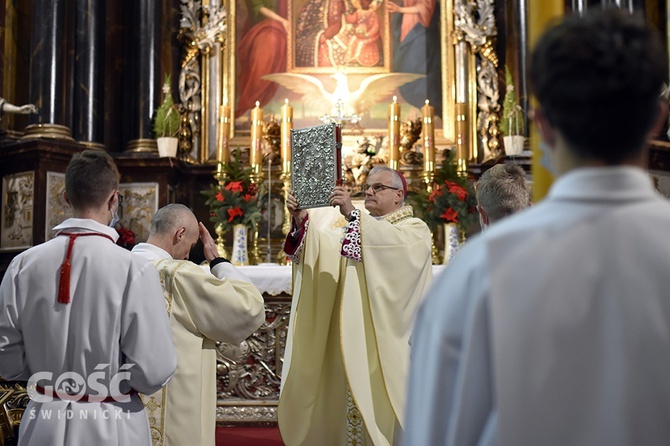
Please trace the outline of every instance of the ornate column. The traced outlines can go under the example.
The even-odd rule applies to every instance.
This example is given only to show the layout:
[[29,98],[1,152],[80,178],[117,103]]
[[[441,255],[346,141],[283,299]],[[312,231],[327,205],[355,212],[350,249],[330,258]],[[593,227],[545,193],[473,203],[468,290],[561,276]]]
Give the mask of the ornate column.
[[[528,45],[528,20],[527,16],[528,4],[528,0],[516,0],[513,6],[513,10],[515,33],[516,37],[515,42],[518,53],[516,67],[517,80],[517,89],[520,105],[523,110],[524,128],[526,132],[525,136],[528,136],[529,123],[528,119],[529,103],[529,96],[527,77]],[[582,2],[585,0],[574,0],[573,1]]]
[[[234,74],[234,68],[229,68],[222,61],[223,55],[235,50],[223,44],[226,37],[228,13],[220,0],[207,0],[197,1],[181,0],[180,40],[184,43],[185,54],[179,79],[180,99],[186,111],[193,135],[193,155],[182,154],[182,157],[205,163],[216,153],[217,131],[217,112],[223,103],[234,104],[234,93],[230,87],[232,81],[230,69]],[[234,135],[234,125],[230,126],[230,137]]]
[[155,108],[159,105],[161,88],[163,81],[163,74],[160,63],[161,41],[159,34],[162,14],[162,2],[158,0],[136,0],[131,2],[133,22],[129,28],[131,41],[136,48],[134,63],[129,65],[135,70],[131,75],[132,83],[131,87],[134,91],[132,107],[128,112],[130,120],[128,124],[131,129],[131,139],[126,150],[132,152],[158,152],[152,129],[152,119]]
[[66,122],[66,107],[67,89],[65,79],[66,66],[65,49],[67,45],[67,36],[65,25],[66,0],[32,0],[31,29],[30,87],[29,96],[30,102],[36,105],[39,110],[39,115],[33,115],[30,119],[31,124],[25,130],[24,138],[47,137],[71,140],[71,131]]
[[[481,0],[476,3],[463,0],[455,0],[454,6],[456,43],[455,48],[456,71],[455,94],[455,107],[457,155],[458,171],[467,172],[469,162],[479,162],[490,153],[497,154],[499,145],[497,124],[499,104],[498,77],[497,72],[498,60],[495,50],[495,38],[497,34],[495,23],[495,0]],[[479,153],[480,146],[484,149],[484,153]]]
[[103,57],[105,23],[104,22],[105,0],[77,0],[76,4],[75,31],[75,45],[73,107],[73,135],[76,140],[90,147],[104,148],[102,134],[103,103],[102,88],[102,83],[104,76],[104,61]]

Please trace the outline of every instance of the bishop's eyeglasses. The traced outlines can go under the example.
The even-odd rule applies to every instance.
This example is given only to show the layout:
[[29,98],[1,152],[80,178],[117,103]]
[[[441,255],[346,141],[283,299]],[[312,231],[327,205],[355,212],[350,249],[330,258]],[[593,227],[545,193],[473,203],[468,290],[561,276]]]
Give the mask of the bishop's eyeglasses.
[[400,188],[395,187],[382,184],[383,183],[377,183],[373,184],[365,184],[364,187],[364,191],[365,193],[368,189],[372,189],[372,194],[375,195],[379,192],[385,189],[398,190],[400,190]]

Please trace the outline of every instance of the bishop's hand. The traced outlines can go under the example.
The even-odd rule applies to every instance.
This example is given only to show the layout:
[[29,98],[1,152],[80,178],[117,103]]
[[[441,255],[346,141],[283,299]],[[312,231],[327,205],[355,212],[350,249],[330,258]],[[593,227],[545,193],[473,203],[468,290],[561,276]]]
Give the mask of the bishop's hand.
[[334,207],[339,205],[339,210],[342,215],[348,220],[350,219],[351,213],[355,208],[353,205],[350,194],[349,193],[344,186],[336,186],[331,194],[329,198],[329,204]]
[[307,211],[300,208],[296,198],[293,194],[289,193],[286,201],[286,205],[289,212],[292,215],[293,219],[297,226],[301,226],[302,222],[307,215]]

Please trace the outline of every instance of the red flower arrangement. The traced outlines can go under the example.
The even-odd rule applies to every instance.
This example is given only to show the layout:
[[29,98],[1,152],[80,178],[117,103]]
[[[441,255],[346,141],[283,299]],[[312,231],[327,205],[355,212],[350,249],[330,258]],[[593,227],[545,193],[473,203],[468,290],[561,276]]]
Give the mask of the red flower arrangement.
[[130,250],[134,247],[136,243],[135,238],[135,233],[131,230],[122,226],[118,223],[115,227],[115,229],[119,235],[119,237],[117,240],[117,245]]
[[453,151],[447,150],[441,167],[435,172],[435,181],[432,192],[420,191],[414,198],[414,206],[420,216],[424,219],[431,229],[435,229],[440,223],[456,223],[460,230],[465,232],[468,227],[476,220],[476,200],[473,188],[467,178],[458,174]]
[[260,193],[258,186],[251,181],[252,168],[241,166],[239,151],[235,149],[232,153],[231,162],[221,165],[225,180],[221,182],[216,182],[208,189],[201,192],[207,197],[206,203],[210,208],[211,221],[216,224],[221,224],[225,231],[231,230],[234,225],[243,224],[249,227],[257,224],[261,216],[260,208],[258,200]]

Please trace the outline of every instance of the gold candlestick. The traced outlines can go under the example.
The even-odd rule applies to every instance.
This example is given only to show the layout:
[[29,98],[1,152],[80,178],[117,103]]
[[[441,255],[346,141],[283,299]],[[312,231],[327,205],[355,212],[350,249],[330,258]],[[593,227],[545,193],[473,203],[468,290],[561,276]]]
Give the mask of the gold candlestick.
[[251,134],[250,157],[250,163],[253,171],[252,174],[252,178],[254,182],[259,183],[263,177],[262,166],[262,151],[263,129],[263,111],[260,107],[260,103],[256,100],[256,105],[251,112]]
[[217,144],[217,161],[226,164],[230,162],[230,151],[229,147],[231,119],[231,108],[227,103],[219,107],[219,122]]
[[[292,217],[288,209],[286,204],[288,199],[288,196],[291,191],[291,173],[290,171],[284,172],[280,175],[280,179],[283,185],[282,187],[282,191],[284,199],[284,217],[282,227],[282,233],[285,237],[288,234],[291,228],[291,221]],[[288,263],[286,255],[282,247],[278,253],[276,259],[277,263],[284,265]]]
[[293,107],[289,103],[288,99],[285,99],[285,103],[281,108],[281,149],[280,153],[282,165],[282,173],[291,173],[291,130],[293,127]]
[[219,256],[227,259],[228,255],[227,251],[225,247],[225,240],[224,236],[226,231],[221,223],[218,223],[215,227],[215,232],[217,236],[216,240],[215,240]]
[[393,101],[388,107],[388,130],[389,138],[388,142],[389,158],[388,164],[390,168],[397,170],[399,169],[400,149],[400,104],[398,104],[396,96],[394,96]]
[[429,100],[425,100],[425,105],[421,108],[422,114],[422,138],[424,150],[424,171],[422,175],[425,182],[430,185],[434,181],[435,165],[435,155],[434,132],[434,107],[430,105]]
[[468,133],[467,104],[461,103],[455,103],[456,123],[457,161],[457,168],[459,173],[466,175],[468,167],[468,156],[469,148]]
[[261,263],[261,258],[259,246],[258,241],[259,243],[259,235],[258,224],[254,224],[252,227],[252,248],[250,254],[250,265],[256,265]]

